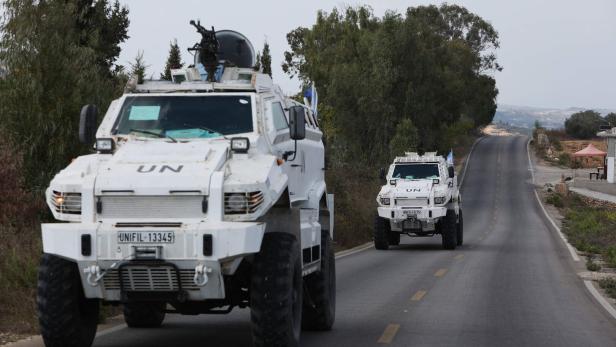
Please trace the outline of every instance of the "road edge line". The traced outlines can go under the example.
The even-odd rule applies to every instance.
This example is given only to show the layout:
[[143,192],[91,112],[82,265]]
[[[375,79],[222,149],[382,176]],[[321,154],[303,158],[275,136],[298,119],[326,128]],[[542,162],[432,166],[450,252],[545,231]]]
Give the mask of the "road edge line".
[[467,170],[471,157],[476,145],[487,136],[484,135],[476,139],[471,148],[465,160],[464,168],[463,169],[462,176],[459,182],[458,187],[462,187],[466,176]]
[[339,259],[348,256],[364,251],[368,249],[372,248],[373,242],[371,241],[349,249],[343,250],[335,253],[335,259]]
[[541,209],[545,216],[553,227],[557,232],[559,236],[564,243],[568,250],[572,258],[575,262],[579,262],[580,258],[575,249],[568,241],[566,237],[562,232],[555,222],[548,213],[546,209],[537,192],[535,185],[534,167],[531,159],[529,145],[530,147],[530,137],[526,145],[529,164],[529,168],[531,172],[531,176],[534,194],[539,205]]
[[612,317],[612,318],[616,319],[616,310],[599,292],[590,280],[583,280],[584,284],[587,289],[595,299]]

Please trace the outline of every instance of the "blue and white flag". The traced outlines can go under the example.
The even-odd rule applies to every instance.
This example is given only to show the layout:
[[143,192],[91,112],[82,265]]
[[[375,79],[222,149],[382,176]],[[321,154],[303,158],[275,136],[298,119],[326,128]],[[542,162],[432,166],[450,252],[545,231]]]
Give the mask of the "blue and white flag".
[[447,156],[446,160],[448,164],[453,165],[454,163],[453,155],[453,151],[451,149],[449,153]]

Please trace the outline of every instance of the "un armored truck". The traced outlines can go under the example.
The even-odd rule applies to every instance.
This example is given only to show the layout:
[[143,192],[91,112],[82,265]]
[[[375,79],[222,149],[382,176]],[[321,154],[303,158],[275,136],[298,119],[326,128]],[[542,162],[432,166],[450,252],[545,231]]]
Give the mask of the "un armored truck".
[[463,218],[461,204],[461,197],[458,187],[457,177],[452,161],[448,161],[434,152],[429,152],[422,155],[412,152],[407,152],[405,156],[395,158],[394,162],[386,172],[383,168],[380,175],[385,182],[377,196],[378,214],[375,218],[374,233],[374,240],[375,248],[381,250],[387,250],[390,245],[398,245],[402,234],[417,237],[425,237],[440,234],[442,238],[442,246],[446,249],[453,249],[463,244]]
[[47,203],[58,223],[42,224],[42,235],[44,252],[39,269],[38,304],[40,327],[46,346],[90,346],[95,337],[100,304],[121,305],[129,328],[155,328],[161,326],[167,312],[188,315],[229,313],[234,307],[249,308],[253,341],[256,346],[298,346],[301,329],[330,330],[335,319],[335,265],[332,245],[333,227],[333,196],[327,193],[324,177],[324,147],[315,109],[287,98],[269,76],[254,70],[254,51],[249,41],[238,32],[220,31],[215,33],[219,64],[215,69],[200,63],[198,51],[194,67],[173,71],[173,81],[130,82],[124,95],[112,102],[96,131],[97,108],[92,105],[84,106],[80,115],[79,134],[81,141],[94,147],[93,153],[76,158],[53,178],[46,192]]

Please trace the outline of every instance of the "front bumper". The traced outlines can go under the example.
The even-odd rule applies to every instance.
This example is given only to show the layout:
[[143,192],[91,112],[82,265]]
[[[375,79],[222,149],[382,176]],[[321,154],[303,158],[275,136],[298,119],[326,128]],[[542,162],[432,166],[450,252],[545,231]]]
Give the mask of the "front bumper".
[[[118,231],[157,231],[162,228],[140,227],[118,228],[115,224],[95,223],[62,223],[42,225],[43,248],[45,253],[55,255],[77,263],[80,273],[86,298],[98,298],[110,301],[121,301],[126,299],[125,291],[157,292],[182,290],[184,299],[188,300],[225,299],[225,293],[223,276],[234,272],[243,256],[257,253],[260,249],[265,227],[265,223],[245,222],[199,222],[163,230],[175,232],[175,242],[171,244],[152,244],[118,243]],[[156,248],[158,259],[149,260],[152,266],[136,257],[136,247],[145,247]],[[211,235],[212,243],[211,255],[204,255],[204,235]],[[148,269],[163,262],[178,270],[169,272],[167,268],[154,271]],[[83,241],[89,239],[91,252],[84,251]],[[134,274],[124,271],[120,277],[122,267],[136,272]]]
[[438,219],[445,216],[447,212],[447,207],[410,207],[382,206],[377,208],[379,217],[388,219],[396,223],[404,221],[409,219],[413,219],[424,222],[431,223],[435,222]]

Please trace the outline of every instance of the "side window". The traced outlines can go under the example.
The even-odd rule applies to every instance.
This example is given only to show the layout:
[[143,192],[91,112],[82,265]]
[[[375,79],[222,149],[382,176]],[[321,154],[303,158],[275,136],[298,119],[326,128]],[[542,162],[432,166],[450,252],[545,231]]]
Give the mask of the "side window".
[[280,102],[276,102],[272,103],[272,108],[273,122],[275,127],[277,131],[281,130],[288,129],[288,123],[285,115],[284,110]]

